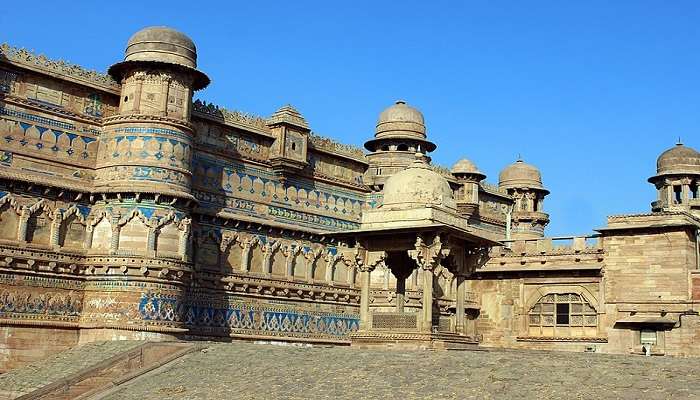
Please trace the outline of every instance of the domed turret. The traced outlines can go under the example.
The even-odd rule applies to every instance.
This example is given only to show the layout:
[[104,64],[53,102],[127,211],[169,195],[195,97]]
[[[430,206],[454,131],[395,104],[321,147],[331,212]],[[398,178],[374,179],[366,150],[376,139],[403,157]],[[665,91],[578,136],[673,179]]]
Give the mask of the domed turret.
[[196,69],[197,65],[197,53],[195,43],[186,35],[172,28],[159,26],[145,28],[132,35],[127,44],[124,61],[114,65],[109,69],[109,73],[115,80],[120,81],[126,70],[140,63],[160,63],[169,64],[190,72],[194,76],[193,90],[199,90],[209,85],[209,78],[204,74]]
[[549,215],[543,212],[543,202],[545,197],[550,192],[543,186],[541,174],[538,168],[525,162],[520,158],[514,163],[509,165],[499,173],[499,188],[506,191],[513,198],[514,202],[511,218],[511,239],[530,239],[544,236],[544,230],[549,221]]
[[524,187],[542,190],[549,193],[544,187],[542,183],[541,172],[534,166],[526,163],[519,158],[515,163],[511,164],[502,170],[499,175],[499,187],[506,189]]
[[486,178],[486,175],[481,172],[474,163],[467,159],[461,159],[451,167],[451,173],[456,179],[459,187],[456,191],[456,200],[458,209],[461,215],[468,216],[472,214],[478,209],[479,201],[479,182]]
[[393,105],[381,112],[376,125],[375,138],[366,142],[364,147],[371,152],[367,157],[370,165],[365,176],[365,182],[376,190],[380,190],[387,178],[393,174],[404,169],[410,165],[416,152],[424,154],[435,150],[435,144],[427,140],[425,123],[423,115],[419,110],[406,104],[406,102],[399,100]]
[[384,186],[384,198],[382,207],[413,207],[423,205],[431,205],[442,206],[454,210],[456,209],[453,192],[447,180],[438,173],[430,169],[424,155],[417,153],[416,159],[412,165],[388,178]]
[[650,183],[654,184],[658,191],[658,200],[652,203],[652,210],[656,212],[681,209],[686,210],[700,210],[700,153],[694,149],[686,146],[679,142],[673,147],[663,152],[657,159],[657,174],[647,179]]

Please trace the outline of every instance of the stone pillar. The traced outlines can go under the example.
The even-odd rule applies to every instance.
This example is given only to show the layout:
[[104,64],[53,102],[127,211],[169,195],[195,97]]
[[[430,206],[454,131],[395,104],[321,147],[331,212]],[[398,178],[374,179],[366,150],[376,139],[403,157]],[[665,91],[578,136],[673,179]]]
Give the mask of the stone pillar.
[[241,261],[241,271],[246,272],[250,271],[250,264],[251,246],[250,242],[246,242],[243,247]]
[[149,229],[147,235],[147,245],[146,252],[149,257],[155,257],[156,249],[156,235],[157,229],[153,227],[149,227]]
[[370,319],[369,305],[370,289],[370,274],[372,269],[367,265],[363,265],[358,268],[361,272],[361,287],[360,310],[360,329],[363,330],[369,329]]
[[27,238],[28,222],[30,217],[30,213],[29,209],[25,205],[22,209],[19,220],[17,237],[18,241],[22,242],[26,242]]
[[92,242],[94,226],[89,223],[88,223],[86,227],[86,231],[83,244],[83,248],[88,249],[92,248]]
[[423,280],[423,301],[422,310],[423,320],[421,330],[428,333],[432,331],[432,317],[433,295],[433,273],[432,269],[424,267]]
[[396,275],[396,312],[403,312],[404,310],[405,301],[406,281],[406,277],[402,275]]
[[112,226],[112,233],[109,254],[116,254],[118,250],[119,246],[120,233],[121,227],[120,227],[118,218],[114,217],[112,220],[111,228]]
[[465,291],[465,277],[461,274],[457,274],[455,277],[457,282],[456,293],[456,333],[461,334],[465,333]]
[[178,253],[180,256],[182,261],[186,262],[190,262],[190,256],[188,247],[189,241],[190,243],[191,221],[188,219],[181,221],[181,228],[178,246]]
[[62,218],[59,212],[56,212],[52,221],[50,233],[50,247],[58,247],[59,245],[60,228],[62,223]]
[[326,262],[325,279],[325,280],[327,284],[332,285],[333,283],[333,269],[335,265],[336,256],[329,254],[325,257]]

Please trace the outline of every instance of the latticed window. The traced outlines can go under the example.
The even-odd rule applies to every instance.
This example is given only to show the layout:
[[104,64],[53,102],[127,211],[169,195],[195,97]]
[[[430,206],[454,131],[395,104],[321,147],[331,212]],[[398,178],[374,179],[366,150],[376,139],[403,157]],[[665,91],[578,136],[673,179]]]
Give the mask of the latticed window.
[[536,336],[578,337],[585,336],[595,336],[597,331],[597,314],[595,310],[581,295],[572,293],[564,294],[549,294],[544,296],[529,310],[528,315],[529,335]]

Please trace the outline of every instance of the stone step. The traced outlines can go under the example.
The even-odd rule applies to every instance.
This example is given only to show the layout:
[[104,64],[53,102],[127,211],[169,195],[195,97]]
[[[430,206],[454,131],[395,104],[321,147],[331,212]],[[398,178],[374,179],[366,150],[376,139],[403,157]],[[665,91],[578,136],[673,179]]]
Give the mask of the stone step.
[[99,395],[99,393],[119,385],[202,347],[198,344],[185,342],[143,342],[139,346],[119,353],[99,362],[88,365],[70,375],[65,376],[39,388],[19,396],[8,396],[7,399],[25,400],[54,399],[88,399]]

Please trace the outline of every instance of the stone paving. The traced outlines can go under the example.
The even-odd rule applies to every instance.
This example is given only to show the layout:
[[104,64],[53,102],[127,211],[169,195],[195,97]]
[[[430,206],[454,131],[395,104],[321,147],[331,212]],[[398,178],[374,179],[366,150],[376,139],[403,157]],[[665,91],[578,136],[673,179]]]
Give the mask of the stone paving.
[[512,350],[439,352],[421,351],[404,352],[359,350],[352,348],[293,347],[245,343],[211,343],[207,349],[191,354],[161,368],[109,396],[108,400],[191,399],[488,399],[668,399],[700,398],[700,359],[679,359],[658,357],[618,356],[584,353],[562,353]]
[[106,342],[96,342],[78,346],[72,349],[59,353],[44,360],[30,364],[20,368],[12,370],[0,375],[0,399],[3,393],[27,393],[73,374],[83,369],[94,365],[113,356],[145,343],[141,341],[108,341]]

